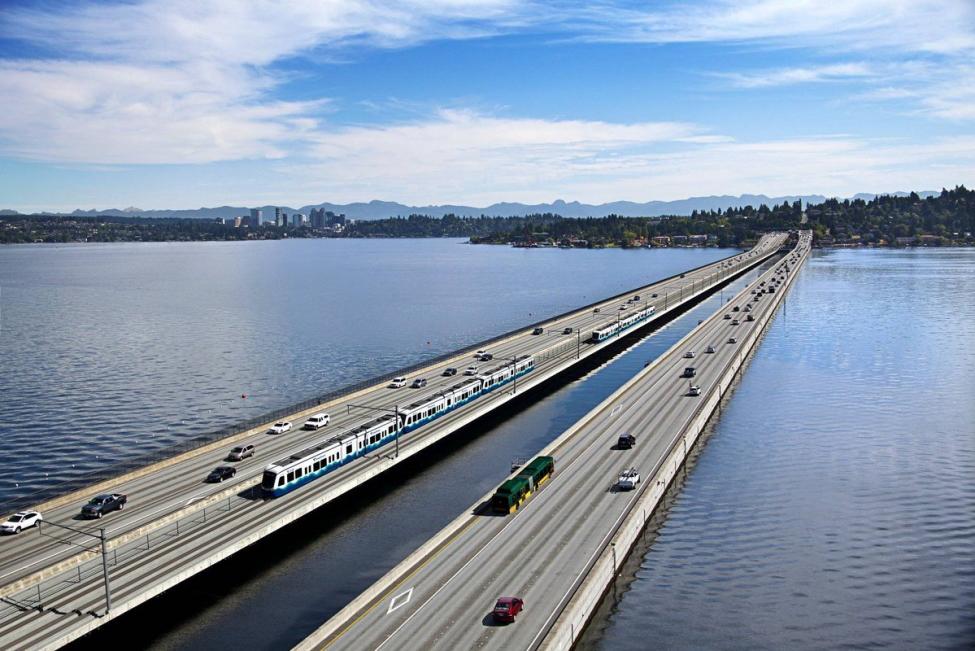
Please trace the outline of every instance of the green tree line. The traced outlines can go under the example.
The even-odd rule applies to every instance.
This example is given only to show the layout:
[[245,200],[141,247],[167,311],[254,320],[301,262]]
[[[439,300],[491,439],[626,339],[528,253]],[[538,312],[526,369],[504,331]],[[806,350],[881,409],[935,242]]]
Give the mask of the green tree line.
[[548,213],[511,217],[461,217],[450,213],[442,218],[421,215],[355,222],[341,230],[279,227],[268,224],[251,230],[200,219],[159,219],[138,217],[21,215],[0,216],[0,243],[100,241],[178,241],[268,239],[287,237],[362,237],[369,238],[466,237],[475,243],[495,243],[585,240],[589,246],[622,246],[649,241],[655,236],[708,235],[719,246],[734,246],[755,239],[766,231],[810,228],[820,243],[890,245],[921,237],[927,243],[971,243],[975,227],[975,192],[961,186],[924,198],[914,193],[904,196],[881,195],[871,200],[831,200],[803,207],[799,201],[779,205],[695,211],[690,216],[570,218]]

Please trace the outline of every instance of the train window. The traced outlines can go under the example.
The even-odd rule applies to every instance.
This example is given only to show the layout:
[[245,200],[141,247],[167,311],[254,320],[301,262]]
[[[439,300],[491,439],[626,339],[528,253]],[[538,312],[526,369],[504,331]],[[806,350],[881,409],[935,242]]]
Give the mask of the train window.
[[288,482],[290,482],[294,480],[296,475],[295,471],[292,471],[288,473]]
[[277,481],[277,486],[279,487],[284,485],[285,478],[284,475],[279,475]]
[[346,453],[347,455],[352,453],[353,449],[353,446],[351,445],[347,445],[346,448]]

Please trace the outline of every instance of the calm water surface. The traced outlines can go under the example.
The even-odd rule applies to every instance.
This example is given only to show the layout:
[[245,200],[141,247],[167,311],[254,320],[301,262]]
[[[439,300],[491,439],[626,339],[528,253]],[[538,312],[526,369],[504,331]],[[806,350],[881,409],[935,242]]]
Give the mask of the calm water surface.
[[61,479],[68,479],[351,383],[432,357],[612,294],[733,254],[733,250],[530,250],[462,244],[462,240],[299,240],[240,243],[37,245],[0,247],[0,446],[0,500],[51,489]]
[[[585,649],[969,648],[975,632],[975,250],[818,252],[804,268],[732,397],[634,556],[582,641]],[[325,390],[468,343],[728,253],[712,251],[523,251],[436,241],[301,242],[0,248],[2,295],[0,434],[21,459],[0,458],[5,473],[24,474],[23,458],[35,453],[51,470],[70,455],[55,437],[92,446],[108,458],[302,398],[313,390]],[[77,646],[96,649],[124,643],[153,649],[289,648],[498,482],[512,457],[529,455],[553,439],[717,306],[717,296],[624,353],[443,454],[429,467],[412,467],[408,475],[372,483],[346,503],[325,508],[100,630]],[[30,447],[39,430],[46,433],[46,448]],[[112,427],[101,415],[114,407],[119,427]],[[59,428],[63,415],[76,418],[75,426]]]
[[104,627],[74,646],[100,651],[123,642],[138,648],[204,651],[212,648],[290,649],[507,476],[512,458],[532,456],[634,375],[644,364],[669,348],[747,280],[739,281],[623,352],[590,368],[580,369],[573,381],[534,397],[532,402],[455,436],[430,455],[421,455],[310,515]]
[[975,631],[975,250],[818,251],[796,282],[727,407],[680,486],[648,531],[645,541],[587,633],[583,649],[800,649],[869,648],[906,649],[973,648]]

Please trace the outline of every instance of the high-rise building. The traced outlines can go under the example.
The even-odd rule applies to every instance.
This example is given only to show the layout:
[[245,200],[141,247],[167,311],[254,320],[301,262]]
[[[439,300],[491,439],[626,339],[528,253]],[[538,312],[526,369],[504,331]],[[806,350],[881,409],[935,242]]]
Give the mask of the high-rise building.
[[326,224],[325,219],[325,212],[324,208],[320,208],[316,209],[312,209],[310,214],[311,226],[313,228],[324,228]]
[[301,213],[293,213],[291,216],[291,225],[295,227],[301,226],[304,220],[305,220],[305,216]]
[[275,226],[282,227],[287,225],[287,216],[280,207],[275,207]]
[[250,209],[250,227],[257,227],[263,224],[263,211],[260,209]]
[[233,219],[233,224],[235,228],[240,228],[242,224],[242,222],[244,218],[240,216],[238,216]]

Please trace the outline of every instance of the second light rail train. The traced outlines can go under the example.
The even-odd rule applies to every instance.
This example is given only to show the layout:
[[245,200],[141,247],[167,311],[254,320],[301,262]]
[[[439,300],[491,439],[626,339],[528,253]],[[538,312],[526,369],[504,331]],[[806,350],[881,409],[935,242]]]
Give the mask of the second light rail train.
[[593,330],[591,340],[596,343],[601,342],[614,336],[629,328],[650,318],[655,312],[655,306],[652,305],[627,316],[608,323],[601,327]]
[[266,496],[280,496],[332,471],[353,460],[394,440],[397,435],[402,435],[424,425],[456,408],[498,388],[533,370],[535,366],[534,357],[529,355],[515,358],[512,362],[465,380],[396,411],[329,438],[266,467],[262,480],[262,490]]

